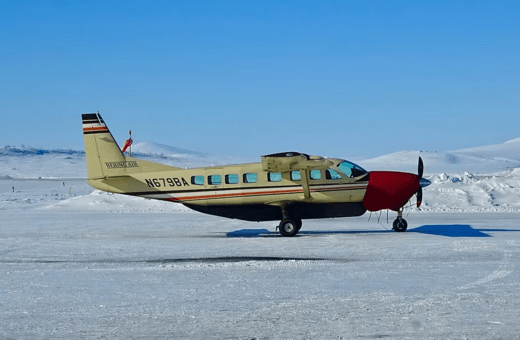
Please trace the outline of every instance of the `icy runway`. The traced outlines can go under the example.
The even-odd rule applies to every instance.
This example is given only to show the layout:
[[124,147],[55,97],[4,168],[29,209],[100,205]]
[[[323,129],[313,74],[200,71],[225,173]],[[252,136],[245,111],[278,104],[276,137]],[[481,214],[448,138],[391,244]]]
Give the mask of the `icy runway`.
[[101,209],[82,211],[58,204],[52,207],[1,210],[0,227],[0,332],[2,338],[107,338],[274,339],[393,338],[398,339],[439,338],[519,338],[520,289],[518,265],[520,258],[520,213],[411,213],[407,218],[410,230],[406,233],[392,233],[384,215],[379,225],[373,215],[369,222],[368,217],[319,220],[306,220],[298,238],[283,238],[273,233],[276,222],[250,223],[213,217],[187,211],[163,212],[114,212]]
[[[485,158],[481,151],[455,173],[444,173],[449,166],[441,162],[444,156],[436,153],[405,153],[394,155],[411,160],[401,170],[415,172],[418,155],[423,156],[427,169],[438,167],[440,172],[427,177],[433,182],[424,192],[423,212],[404,213],[410,229],[405,233],[390,232],[395,213],[390,213],[388,225],[385,212],[378,223],[378,216],[319,220],[305,220],[301,231],[296,238],[284,238],[275,233],[276,222],[254,223],[224,219],[192,212],[180,205],[94,191],[79,176],[86,176],[84,154],[72,151],[48,151],[3,148],[0,157],[0,339],[53,339],[103,338],[116,339],[156,338],[201,339],[478,339],[483,338],[518,339],[520,304],[519,262],[520,258],[520,169],[503,169],[518,164],[520,140],[491,148],[494,159]],[[398,165],[394,162],[383,161],[372,165],[373,170]],[[457,157],[462,160],[469,153],[459,152]]]

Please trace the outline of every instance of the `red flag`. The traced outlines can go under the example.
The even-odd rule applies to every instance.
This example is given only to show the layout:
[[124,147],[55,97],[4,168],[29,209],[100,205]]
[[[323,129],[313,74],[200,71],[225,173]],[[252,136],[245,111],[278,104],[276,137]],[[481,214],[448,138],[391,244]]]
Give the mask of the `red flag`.
[[122,153],[124,153],[128,147],[132,145],[133,141],[131,138],[129,139],[127,139],[122,150]]

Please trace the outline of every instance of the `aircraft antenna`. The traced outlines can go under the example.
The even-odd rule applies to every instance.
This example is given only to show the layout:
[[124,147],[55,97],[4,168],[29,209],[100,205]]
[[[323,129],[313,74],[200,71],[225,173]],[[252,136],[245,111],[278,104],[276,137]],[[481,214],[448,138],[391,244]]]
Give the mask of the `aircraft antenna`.
[[[131,137],[132,133],[130,129],[129,131],[129,140],[133,141],[132,140],[132,135]],[[132,143],[130,143],[129,148],[129,157],[131,157],[131,147]]]

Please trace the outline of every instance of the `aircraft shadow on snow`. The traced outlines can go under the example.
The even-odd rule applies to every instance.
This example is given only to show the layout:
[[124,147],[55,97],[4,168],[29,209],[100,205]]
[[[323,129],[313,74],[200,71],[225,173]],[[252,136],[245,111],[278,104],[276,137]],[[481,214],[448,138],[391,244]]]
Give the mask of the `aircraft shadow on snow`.
[[[471,225],[463,224],[451,224],[449,225],[425,225],[408,230],[407,233],[415,233],[451,237],[476,237],[480,238],[489,237],[494,237],[487,232],[519,232],[520,230],[506,229],[474,229]],[[389,230],[340,230],[338,231],[301,231],[295,236],[298,237],[337,234],[377,234],[392,233],[395,231]],[[280,234],[266,229],[242,229],[227,233],[227,237],[242,237],[246,238],[263,237],[280,237]]]

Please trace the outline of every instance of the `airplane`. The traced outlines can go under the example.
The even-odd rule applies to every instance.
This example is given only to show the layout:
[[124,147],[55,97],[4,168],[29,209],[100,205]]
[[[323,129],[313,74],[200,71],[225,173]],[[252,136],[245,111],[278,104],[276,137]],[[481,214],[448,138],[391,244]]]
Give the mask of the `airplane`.
[[[416,195],[418,209],[422,201],[422,188],[432,183],[423,177],[424,164],[419,156],[418,174],[388,171],[367,171],[354,163],[341,159],[320,157],[297,152],[286,152],[264,155],[258,163],[205,167],[185,169],[144,160],[124,155],[98,111],[97,113],[82,114],[82,121],[88,177],[86,181],[90,186],[103,191],[179,203],[199,212],[224,217],[249,221],[281,221],[277,228],[282,236],[289,237],[297,235],[302,226],[302,220],[309,219],[361,216],[367,211],[374,212],[387,209],[398,213],[393,225],[393,231],[402,232],[407,231],[407,222],[403,217],[403,209],[412,196]],[[131,139],[124,146],[131,144]]]

